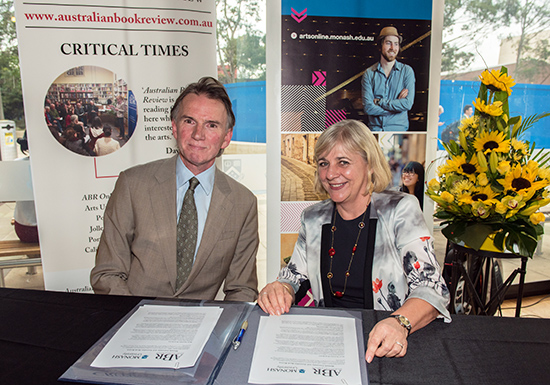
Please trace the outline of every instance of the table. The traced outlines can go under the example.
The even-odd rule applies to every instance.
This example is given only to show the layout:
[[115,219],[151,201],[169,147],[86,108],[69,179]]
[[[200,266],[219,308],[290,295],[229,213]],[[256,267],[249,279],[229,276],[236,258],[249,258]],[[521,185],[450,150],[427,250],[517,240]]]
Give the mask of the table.
[[[368,367],[370,385],[386,384],[529,384],[550,383],[550,367],[548,360],[550,349],[550,319],[525,319],[454,315],[451,325],[436,320],[425,328],[409,337],[409,347],[407,356],[400,359],[376,358]],[[0,384],[59,384],[56,379],[108,330],[140,301],[141,297],[110,296],[0,288]],[[374,323],[387,316],[387,312],[363,311],[364,332],[366,337]]]

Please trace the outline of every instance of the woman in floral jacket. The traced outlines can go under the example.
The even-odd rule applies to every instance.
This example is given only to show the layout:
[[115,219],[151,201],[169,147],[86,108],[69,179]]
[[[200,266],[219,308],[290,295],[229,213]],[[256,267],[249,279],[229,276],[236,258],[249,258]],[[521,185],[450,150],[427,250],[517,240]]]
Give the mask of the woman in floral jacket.
[[415,196],[385,189],[392,178],[389,167],[375,137],[363,123],[346,119],[333,125],[320,136],[315,146],[315,156],[317,163],[317,189],[328,193],[331,198],[306,208],[302,214],[299,236],[290,262],[281,271],[277,280],[263,288],[257,301],[263,310],[276,316],[288,311],[295,298],[295,293],[303,282],[309,280],[316,305],[353,308],[367,308],[392,312],[390,317],[379,322],[370,333],[365,360],[371,362],[374,356],[402,357],[406,353],[408,335],[426,325],[438,316],[450,321],[448,310],[449,294],[434,254],[432,238]]

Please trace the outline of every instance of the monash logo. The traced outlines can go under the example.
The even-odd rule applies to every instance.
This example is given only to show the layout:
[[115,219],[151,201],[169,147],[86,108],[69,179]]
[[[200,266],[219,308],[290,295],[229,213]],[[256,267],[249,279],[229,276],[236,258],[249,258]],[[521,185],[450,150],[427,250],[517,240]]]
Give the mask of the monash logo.
[[138,353],[125,353],[123,354],[116,354],[112,356],[112,359],[121,359],[126,360],[141,359],[142,355]]
[[266,370],[269,372],[288,373],[296,373],[298,372],[296,367],[281,367],[269,368],[269,366]]

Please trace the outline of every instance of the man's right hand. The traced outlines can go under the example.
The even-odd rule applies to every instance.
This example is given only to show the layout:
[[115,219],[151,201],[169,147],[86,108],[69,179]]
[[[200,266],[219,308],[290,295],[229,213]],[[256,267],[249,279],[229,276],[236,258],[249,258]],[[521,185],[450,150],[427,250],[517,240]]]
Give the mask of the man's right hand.
[[408,95],[408,89],[404,88],[406,89],[404,89],[399,93],[398,98],[398,99],[402,99],[407,97]]
[[263,288],[260,293],[257,301],[259,306],[267,313],[271,315],[280,315],[289,312],[291,306],[294,300],[293,289],[288,283],[282,283],[278,281],[274,281]]

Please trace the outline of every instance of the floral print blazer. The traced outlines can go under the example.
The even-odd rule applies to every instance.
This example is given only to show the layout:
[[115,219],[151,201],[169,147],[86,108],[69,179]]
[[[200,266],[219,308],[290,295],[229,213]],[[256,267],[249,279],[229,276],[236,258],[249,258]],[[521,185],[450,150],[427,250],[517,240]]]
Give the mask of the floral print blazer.
[[[372,272],[372,287],[374,310],[396,311],[409,298],[420,298],[431,304],[447,322],[451,321],[447,307],[449,303],[449,292],[440,272],[440,268],[434,253],[433,240],[415,196],[395,191],[386,191],[372,194],[370,217],[377,219]],[[329,199],[313,205],[304,210],[301,217],[301,226],[292,257],[287,266],[280,271],[278,280],[292,285],[297,292],[301,282],[310,279],[311,289],[316,306],[324,306],[320,269],[320,258],[322,226],[331,222],[334,207],[334,203]]]

